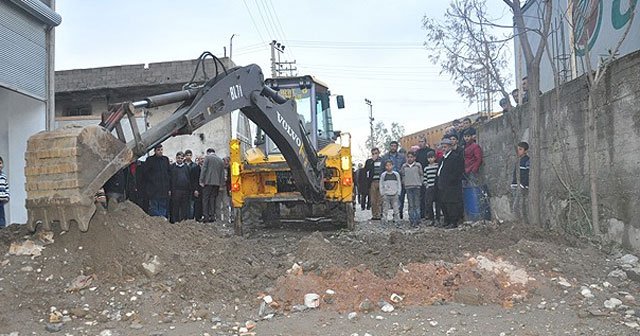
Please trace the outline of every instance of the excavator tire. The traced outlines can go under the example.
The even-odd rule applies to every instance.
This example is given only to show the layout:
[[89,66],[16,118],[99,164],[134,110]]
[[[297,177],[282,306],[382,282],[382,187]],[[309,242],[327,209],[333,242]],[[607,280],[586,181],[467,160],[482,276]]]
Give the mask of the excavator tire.
[[87,231],[89,222],[96,210],[94,196],[109,178],[131,161],[133,155],[126,145],[100,126],[81,127],[77,126],[67,126],[57,130],[40,132],[29,138],[25,155],[26,163],[25,169],[27,198],[26,203],[28,214],[28,229],[35,231],[38,224],[42,224],[46,230],[51,230],[51,223],[59,223],[62,230],[68,231],[71,224],[76,224],[81,231]]
[[352,203],[348,202],[340,202],[337,206],[333,213],[333,220],[335,224],[341,227],[345,228],[350,231],[354,231],[356,229],[355,214],[355,210]]
[[234,230],[236,235],[242,236],[245,232],[248,226],[258,226],[262,221],[262,207],[260,203],[254,202],[248,202],[243,205],[241,209],[236,209],[240,214],[236,213],[234,223]]

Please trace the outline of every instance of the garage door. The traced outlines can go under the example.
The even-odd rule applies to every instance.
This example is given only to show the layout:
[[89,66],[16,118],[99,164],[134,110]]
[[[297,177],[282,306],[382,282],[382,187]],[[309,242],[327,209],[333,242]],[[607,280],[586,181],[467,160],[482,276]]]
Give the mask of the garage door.
[[38,99],[44,100],[46,89],[46,40],[45,27],[43,23],[9,1],[0,1],[0,86],[24,93]]

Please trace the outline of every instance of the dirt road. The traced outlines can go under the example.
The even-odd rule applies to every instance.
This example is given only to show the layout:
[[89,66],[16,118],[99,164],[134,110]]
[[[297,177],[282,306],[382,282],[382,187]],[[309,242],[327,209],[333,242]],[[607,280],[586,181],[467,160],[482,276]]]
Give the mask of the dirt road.
[[[337,231],[329,225],[288,226],[270,229],[252,228],[246,237],[234,237],[229,225],[188,222],[173,225],[159,218],[149,218],[136,207],[128,203],[116,212],[95,215],[86,234],[75,231],[30,235],[24,227],[12,226],[0,231],[0,325],[0,334],[41,335],[56,332],[65,335],[367,335],[638,335],[640,308],[635,299],[639,294],[634,271],[639,261],[612,246],[602,247],[570,237],[513,223],[480,223],[452,231],[423,226],[417,229],[386,227],[367,221],[368,212],[358,212],[358,229],[354,232]],[[304,308],[304,295],[318,294],[319,308]]]

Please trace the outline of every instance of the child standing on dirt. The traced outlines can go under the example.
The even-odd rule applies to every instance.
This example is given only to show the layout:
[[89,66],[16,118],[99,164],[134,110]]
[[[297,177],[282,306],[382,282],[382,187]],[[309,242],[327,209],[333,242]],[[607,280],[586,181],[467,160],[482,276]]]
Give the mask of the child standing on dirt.
[[[440,222],[440,208],[437,202],[436,195],[435,180],[436,182],[437,173],[439,165],[436,161],[436,154],[430,151],[427,155],[428,165],[424,167],[423,182],[426,188],[425,202],[426,201],[425,208],[426,206],[425,218],[431,221],[430,225],[435,226]],[[436,207],[434,216],[434,203]]]
[[423,173],[422,165],[418,162],[416,162],[416,157],[415,152],[408,152],[406,157],[406,161],[402,166],[400,171],[402,180],[406,191],[409,207],[409,218],[411,226],[416,227],[420,222],[420,189],[422,185]]
[[6,174],[3,171],[4,162],[2,157],[0,157],[0,229],[5,227],[6,223],[4,205],[9,202],[10,198],[9,187]]
[[383,210],[382,213],[382,219],[383,225],[387,223],[388,215],[388,211],[391,207],[393,210],[393,221],[397,223],[399,219],[399,197],[402,187],[400,174],[393,169],[393,163],[390,159],[385,162],[385,171],[380,176],[379,188],[382,199]]
[[527,215],[529,180],[530,160],[528,153],[529,146],[527,142],[519,142],[517,148],[518,162],[513,171],[513,177],[511,187],[513,196],[512,211],[515,214],[519,216],[519,218],[526,222],[528,217]]

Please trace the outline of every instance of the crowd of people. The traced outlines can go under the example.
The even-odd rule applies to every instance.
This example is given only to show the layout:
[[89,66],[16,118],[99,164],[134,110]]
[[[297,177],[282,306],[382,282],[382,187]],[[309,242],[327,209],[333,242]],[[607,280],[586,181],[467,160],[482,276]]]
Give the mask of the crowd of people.
[[[399,148],[398,141],[391,141],[387,152],[382,156],[379,148],[373,148],[369,159],[364,164],[359,164],[355,173],[357,200],[362,210],[371,209],[373,220],[380,220],[385,224],[390,223],[388,212],[392,212],[392,220],[398,227],[403,218],[405,199],[408,204],[408,219],[411,226],[416,227],[425,221],[425,225],[448,228],[457,228],[464,220],[463,185],[477,186],[481,184],[479,173],[483,158],[482,148],[476,143],[477,131],[473,126],[470,117],[461,121],[454,120],[453,125],[439,143],[431,148],[424,137],[405,154]],[[524,208],[528,186],[529,160],[527,154],[528,146],[526,142],[518,143],[519,167],[514,173],[513,188],[519,196],[514,198],[516,210]]]
[[217,156],[213,148],[206,149],[206,156],[199,156],[193,160],[192,150],[178,151],[173,161],[163,154],[163,145],[154,146],[153,155],[148,156],[145,161],[136,161],[112,177],[104,186],[107,206],[121,202],[126,199],[131,200],[152,216],[162,216],[174,223],[189,219],[193,219],[207,223],[215,221],[219,213],[224,196],[228,196],[229,162],[228,158],[221,158]]

